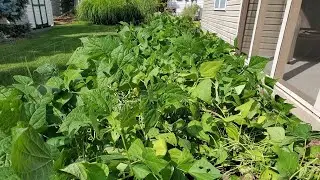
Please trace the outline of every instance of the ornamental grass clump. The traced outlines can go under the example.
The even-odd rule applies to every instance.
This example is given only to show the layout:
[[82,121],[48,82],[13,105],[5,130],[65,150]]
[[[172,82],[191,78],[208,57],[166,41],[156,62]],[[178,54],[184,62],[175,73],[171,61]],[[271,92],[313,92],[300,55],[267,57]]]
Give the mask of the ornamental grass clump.
[[82,20],[90,21],[96,24],[104,24],[108,25],[115,24],[119,23],[120,21],[137,23],[141,22],[155,12],[158,4],[158,0],[82,0],[77,9],[78,17]]

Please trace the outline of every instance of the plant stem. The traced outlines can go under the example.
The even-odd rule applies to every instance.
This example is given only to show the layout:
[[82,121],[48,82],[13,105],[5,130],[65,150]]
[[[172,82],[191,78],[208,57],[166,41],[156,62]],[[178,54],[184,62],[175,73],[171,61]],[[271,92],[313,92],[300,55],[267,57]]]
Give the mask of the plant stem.
[[127,147],[125,141],[123,134],[122,132],[121,135],[122,142],[127,154],[129,162],[129,167],[131,172],[133,172],[131,161],[130,155],[129,155]]

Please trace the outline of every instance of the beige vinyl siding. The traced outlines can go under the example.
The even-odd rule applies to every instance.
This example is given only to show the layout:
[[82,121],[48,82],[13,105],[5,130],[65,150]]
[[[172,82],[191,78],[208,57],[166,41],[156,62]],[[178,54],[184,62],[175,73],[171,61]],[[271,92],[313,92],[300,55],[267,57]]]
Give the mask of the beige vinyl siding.
[[283,20],[283,16],[285,9],[287,0],[269,0],[264,25],[261,42],[260,43],[259,55],[262,56],[269,57],[273,57],[275,52],[279,36],[281,25]]
[[255,21],[257,10],[259,0],[250,0],[249,2],[249,6],[247,15],[245,29],[243,38],[242,43],[242,52],[249,54],[249,53],[251,42],[253,31]]
[[201,22],[202,28],[211,32],[215,33],[220,37],[227,42],[231,44],[233,44],[236,37],[237,37],[237,33],[239,24],[241,5],[242,0],[227,0],[227,5],[226,10],[214,10],[214,1],[216,0],[204,0],[204,4],[202,18]]

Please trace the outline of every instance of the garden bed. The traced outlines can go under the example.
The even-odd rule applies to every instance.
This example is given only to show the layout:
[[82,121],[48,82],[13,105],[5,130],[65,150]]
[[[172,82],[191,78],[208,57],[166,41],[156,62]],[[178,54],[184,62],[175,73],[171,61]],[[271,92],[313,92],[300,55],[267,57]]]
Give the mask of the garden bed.
[[9,87],[0,89],[0,111],[2,116],[0,128],[3,132],[2,171],[5,175],[25,179],[45,179],[49,177],[57,179],[134,179],[196,179],[200,180],[225,179],[320,179],[319,158],[320,146],[316,143],[319,139],[319,132],[311,132],[311,126],[302,122],[290,113],[292,106],[279,97],[273,97],[272,92],[275,81],[264,75],[263,69],[267,61],[263,58],[253,57],[249,65],[244,67],[245,56],[236,55],[234,48],[213,34],[205,33],[196,25],[188,19],[159,14],[155,16],[151,22],[140,27],[124,25],[117,35],[97,38],[82,38],[83,47],[78,48],[69,60],[67,69],[61,74],[48,74],[42,79],[38,80],[23,76],[15,76],[16,83]]

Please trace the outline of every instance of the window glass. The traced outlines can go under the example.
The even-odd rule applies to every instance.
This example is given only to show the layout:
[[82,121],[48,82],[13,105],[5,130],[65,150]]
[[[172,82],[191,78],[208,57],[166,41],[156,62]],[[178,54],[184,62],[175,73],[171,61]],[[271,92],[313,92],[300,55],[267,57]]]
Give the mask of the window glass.
[[228,0],[220,0],[220,9],[225,9],[226,7],[226,1]]
[[220,0],[215,0],[215,5],[214,3],[215,8],[219,8],[220,7],[219,4]]

